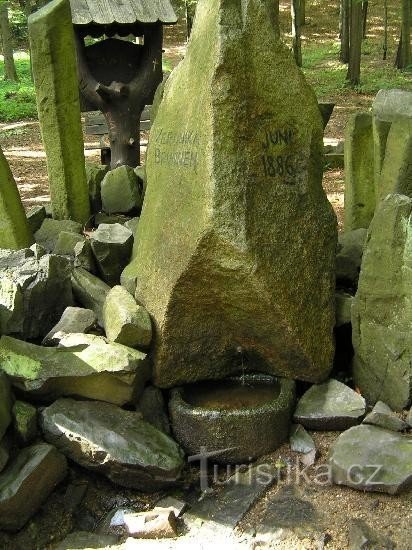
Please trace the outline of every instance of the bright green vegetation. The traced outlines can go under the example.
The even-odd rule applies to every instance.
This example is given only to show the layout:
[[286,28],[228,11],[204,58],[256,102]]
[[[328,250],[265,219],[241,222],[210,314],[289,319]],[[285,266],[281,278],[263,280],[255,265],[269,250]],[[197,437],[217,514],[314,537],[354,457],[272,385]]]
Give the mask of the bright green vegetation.
[[11,122],[29,118],[37,118],[37,113],[34,86],[31,78],[30,63],[28,54],[24,52],[19,52],[15,54],[15,61],[19,79],[19,83],[16,84],[4,81],[4,66],[2,57],[0,57],[0,122]]

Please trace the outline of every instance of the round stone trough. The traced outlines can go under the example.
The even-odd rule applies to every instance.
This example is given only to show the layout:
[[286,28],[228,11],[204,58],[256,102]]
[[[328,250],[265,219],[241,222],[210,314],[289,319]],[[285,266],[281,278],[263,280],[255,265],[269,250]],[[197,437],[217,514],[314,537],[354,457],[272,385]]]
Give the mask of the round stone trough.
[[189,455],[206,454],[210,455],[210,463],[241,463],[250,461],[273,451],[281,445],[288,436],[291,419],[295,402],[295,385],[294,381],[263,374],[248,374],[229,378],[224,380],[198,383],[180,387],[172,390],[169,406],[174,436]]

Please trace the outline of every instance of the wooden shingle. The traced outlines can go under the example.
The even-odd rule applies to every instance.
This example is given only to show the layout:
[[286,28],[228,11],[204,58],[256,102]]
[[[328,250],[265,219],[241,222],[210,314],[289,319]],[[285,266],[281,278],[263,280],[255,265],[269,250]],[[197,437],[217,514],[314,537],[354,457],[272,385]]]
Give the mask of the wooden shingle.
[[173,24],[177,22],[177,18],[172,6],[168,0],[70,0],[72,14],[73,24],[77,26],[104,25],[104,26],[117,25],[124,25],[147,24],[159,22],[163,24]]

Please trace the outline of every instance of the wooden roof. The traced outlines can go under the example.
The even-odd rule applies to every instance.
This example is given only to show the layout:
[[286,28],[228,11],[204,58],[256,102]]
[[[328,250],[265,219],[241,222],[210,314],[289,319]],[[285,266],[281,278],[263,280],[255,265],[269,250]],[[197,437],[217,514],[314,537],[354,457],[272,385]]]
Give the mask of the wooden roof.
[[77,26],[104,25],[129,25],[155,23],[160,22],[164,24],[172,24],[178,21],[172,6],[168,0],[70,0],[73,24]]

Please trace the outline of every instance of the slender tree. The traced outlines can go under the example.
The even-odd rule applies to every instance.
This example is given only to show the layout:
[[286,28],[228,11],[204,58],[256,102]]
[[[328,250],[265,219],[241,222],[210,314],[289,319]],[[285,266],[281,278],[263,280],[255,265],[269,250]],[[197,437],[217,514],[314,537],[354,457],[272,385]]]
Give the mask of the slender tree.
[[350,42],[350,10],[351,0],[340,0],[340,36],[341,40],[340,55],[340,61],[343,63],[348,63],[350,54],[349,50]]
[[9,22],[8,11],[8,4],[5,2],[0,2],[0,31],[4,61],[4,78],[13,82],[17,82],[18,78],[13,53],[12,36]]
[[301,67],[302,65],[302,59],[301,36],[301,25],[300,4],[301,0],[291,0],[291,6],[292,28],[292,46],[295,59],[298,66]]
[[401,11],[402,18],[401,19],[401,32],[397,54],[396,63],[397,68],[402,69],[406,69],[411,63],[411,47],[410,43],[411,35],[411,0],[402,0]]
[[347,77],[347,81],[350,86],[354,87],[360,84],[361,54],[363,31],[363,19],[362,0],[351,0],[350,34],[350,50],[348,70]]
[[384,34],[383,55],[383,60],[387,60],[388,44],[388,4],[387,0],[384,0]]
[[301,26],[304,26],[306,23],[306,0],[300,0],[300,20]]
[[367,36],[367,24],[369,1],[364,1],[362,2],[363,18],[363,38],[366,38]]

